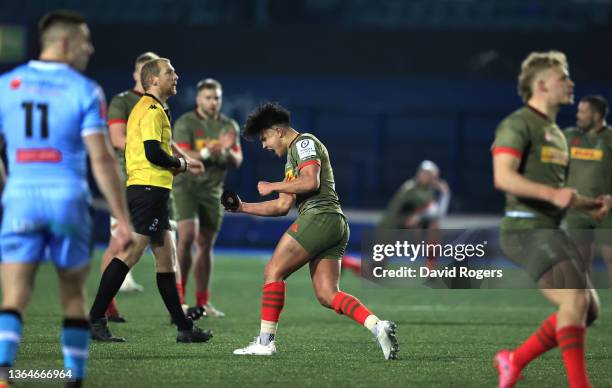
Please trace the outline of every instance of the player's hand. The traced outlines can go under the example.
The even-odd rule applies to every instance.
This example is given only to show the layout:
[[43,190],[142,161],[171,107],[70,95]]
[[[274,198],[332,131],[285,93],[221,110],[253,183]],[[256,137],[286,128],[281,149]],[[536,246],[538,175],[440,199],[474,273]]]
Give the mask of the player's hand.
[[211,155],[220,155],[222,152],[224,148],[221,143],[220,141],[214,141],[212,142],[207,144],[206,147],[209,151]]
[[201,175],[205,170],[204,164],[199,160],[190,157],[186,157],[187,165],[187,170],[192,173],[196,175]]
[[595,220],[599,222],[603,220],[609,213],[612,206],[612,197],[609,195],[601,195],[594,200],[601,205],[600,206],[587,210],[587,214],[591,215]]
[[271,194],[273,191],[272,187],[272,183],[263,181],[259,181],[257,186],[259,194],[262,196],[266,196]]
[[229,149],[235,145],[237,136],[236,131],[235,129],[231,128],[231,129],[221,134],[219,140],[221,145],[223,149]]
[[124,222],[118,221],[114,237],[119,244],[121,251],[125,251],[131,245],[133,241],[133,237],[132,235],[133,229],[132,225],[128,222]]
[[552,203],[556,206],[562,209],[565,209],[572,206],[575,201],[577,194],[576,190],[571,188],[561,188],[559,189],[554,189],[552,197],[550,201]]
[[224,207],[226,211],[233,212],[241,212],[243,208],[243,204],[239,196],[234,192],[229,190],[225,190],[221,197],[221,202]]

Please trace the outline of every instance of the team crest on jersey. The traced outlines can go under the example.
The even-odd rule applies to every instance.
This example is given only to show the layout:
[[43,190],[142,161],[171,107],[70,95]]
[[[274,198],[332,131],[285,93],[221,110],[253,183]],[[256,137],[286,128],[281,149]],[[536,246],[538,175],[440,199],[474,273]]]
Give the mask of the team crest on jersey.
[[285,171],[285,178],[284,180],[289,182],[290,181],[294,180],[296,177],[292,168],[290,168]]
[[572,146],[576,146],[580,144],[580,138],[577,137],[577,138],[572,139],[571,144]]
[[196,130],[195,132],[195,136],[197,137],[201,137],[205,136],[205,134],[204,130],[203,130],[199,129],[201,130]]
[[149,109],[157,109],[157,106],[154,104],[153,104],[149,106]]
[[10,88],[14,90],[18,90],[22,83],[21,79],[17,77],[17,78],[12,79],[10,83]]

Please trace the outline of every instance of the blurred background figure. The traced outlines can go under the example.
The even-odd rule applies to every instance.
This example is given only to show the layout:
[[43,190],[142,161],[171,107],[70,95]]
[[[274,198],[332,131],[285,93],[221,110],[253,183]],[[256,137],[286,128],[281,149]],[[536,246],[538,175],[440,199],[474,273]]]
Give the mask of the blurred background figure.
[[[570,160],[567,186],[577,190],[582,195],[593,197],[612,194],[612,128],[607,125],[608,103],[606,99],[599,95],[589,95],[582,98],[579,103],[576,116],[576,127],[569,128],[564,131],[570,153]],[[599,248],[602,257],[608,268],[608,288],[612,288],[612,214],[609,215],[599,222],[589,215],[569,208],[564,220],[567,227],[582,256],[591,268],[595,248]]]
[[[430,160],[424,160],[420,164],[415,176],[403,183],[394,195],[388,205],[378,226],[384,229],[422,229],[426,230],[423,236],[429,243],[437,243],[440,239],[439,233],[440,221],[447,213],[450,202],[451,193],[447,182],[441,179],[438,166]],[[435,268],[436,260],[435,256],[428,256],[426,264],[429,269]]]
[[379,228],[392,229],[439,229],[439,220],[445,216],[449,208],[451,194],[448,184],[440,178],[439,168],[433,161],[425,160],[420,164],[415,176],[403,183],[394,195],[388,205],[379,224]]

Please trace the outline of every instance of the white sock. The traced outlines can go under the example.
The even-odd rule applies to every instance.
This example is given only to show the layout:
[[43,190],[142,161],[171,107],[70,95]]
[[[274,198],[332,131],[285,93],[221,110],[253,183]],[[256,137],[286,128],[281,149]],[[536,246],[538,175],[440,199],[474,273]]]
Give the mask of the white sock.
[[274,340],[275,336],[277,330],[278,322],[274,322],[262,320],[261,322],[261,326],[259,338],[262,345],[267,345]]
[[380,320],[378,317],[373,314],[370,314],[366,319],[364,323],[364,326],[373,333],[374,337],[378,335],[378,329],[377,324]]

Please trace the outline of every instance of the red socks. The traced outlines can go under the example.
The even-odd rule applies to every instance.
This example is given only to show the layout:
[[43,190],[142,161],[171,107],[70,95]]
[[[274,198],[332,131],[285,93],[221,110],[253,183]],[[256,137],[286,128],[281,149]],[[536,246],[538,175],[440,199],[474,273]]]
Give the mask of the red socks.
[[585,328],[580,326],[566,326],[558,330],[556,328],[556,314],[551,314],[542,324],[538,331],[526,340],[523,344],[513,351],[512,360],[513,364],[522,369],[531,361],[547,351],[558,346],[560,349],[565,366],[568,380],[570,388],[586,388],[590,387],[586,371],[584,349]]
[[586,371],[584,346],[585,332],[585,328],[580,326],[565,326],[557,331],[556,336],[563,359],[570,388],[586,388],[590,387]]
[[373,314],[358,300],[358,299],[349,294],[339,291],[334,298],[332,305],[333,309],[339,314],[348,316],[349,317],[362,325],[363,325],[367,317]]
[[196,305],[201,306],[206,305],[208,302],[209,298],[209,294],[208,290],[204,290],[206,291],[196,291]]
[[185,299],[185,283],[183,282],[179,282],[181,283],[176,283],[176,285],[179,297],[180,303],[181,305],[185,304],[184,297]]
[[282,280],[281,282],[276,282],[265,284],[263,287],[262,303],[261,316],[262,321],[274,322],[278,322],[280,314],[283,308],[285,300],[285,284]]
[[538,331],[530,337],[521,345],[513,351],[512,361],[514,365],[521,369],[525,367],[531,361],[547,351],[557,346],[557,340],[555,336],[556,330],[556,313],[548,317],[542,324]]
[[118,310],[117,307],[115,299],[113,298],[110,303],[106,310],[105,315],[107,317],[115,317],[120,315]]

